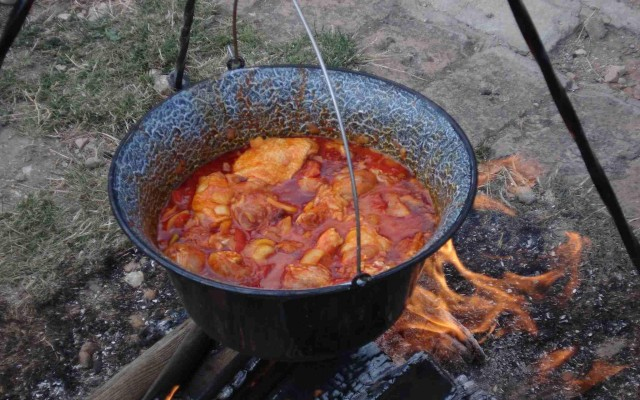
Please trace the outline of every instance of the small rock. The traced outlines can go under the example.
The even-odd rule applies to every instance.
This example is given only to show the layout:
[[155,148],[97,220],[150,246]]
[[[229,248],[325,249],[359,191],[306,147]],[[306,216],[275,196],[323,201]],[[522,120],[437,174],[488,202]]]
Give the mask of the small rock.
[[577,84],[574,80],[568,80],[565,85],[566,90],[573,92],[574,91],[578,90],[579,88]]
[[89,141],[89,138],[83,137],[73,140],[76,147],[80,150],[82,150]]
[[71,18],[71,14],[69,13],[62,13],[57,15],[57,18],[63,21],[67,21]]
[[139,269],[140,266],[137,262],[133,261],[132,261],[123,266],[123,268],[124,272],[129,273],[138,269]]
[[68,68],[64,65],[58,64],[54,66],[55,69],[61,72],[63,72]]
[[625,78],[621,77],[619,78],[618,79],[618,84],[620,84],[622,86],[626,85],[627,81]]
[[109,13],[109,5],[106,3],[100,3],[94,7],[91,8],[88,13],[87,20],[93,22],[106,15]]
[[591,39],[598,40],[603,39],[607,34],[607,29],[603,21],[597,16],[594,16],[586,22],[584,26],[586,31]]
[[604,82],[609,83],[613,83],[617,82],[619,77],[623,75],[626,71],[624,66],[609,65],[605,70],[604,78]]
[[154,82],[153,87],[156,92],[162,95],[168,95],[172,93],[173,89],[169,80],[168,75],[157,75],[152,77],[154,78]]
[[136,314],[132,314],[129,318],[129,322],[132,327],[136,330],[139,330],[145,327],[145,323],[143,318],[141,314],[137,313]]
[[615,356],[627,347],[628,344],[626,339],[622,338],[617,338],[613,338],[607,339],[596,348],[595,352],[598,358],[611,358]]
[[99,346],[95,343],[91,341],[86,341],[81,347],[78,356],[78,364],[86,369],[91,368],[92,364],[92,357],[95,352],[99,349]]
[[149,301],[154,300],[157,296],[157,291],[153,289],[144,289],[143,292],[143,297],[144,299]]
[[27,180],[27,176],[22,172],[20,172],[16,174],[15,179],[16,182],[23,182]]
[[576,57],[580,56],[584,56],[587,55],[587,51],[586,50],[581,48],[574,51],[573,55]]
[[124,281],[129,285],[134,288],[138,288],[142,283],[144,280],[144,276],[143,272],[139,271],[134,271],[124,275]]
[[96,157],[89,157],[91,158],[87,158],[84,162],[85,167],[92,169],[96,168],[102,165],[104,163],[103,162],[100,158]]
[[524,204],[531,204],[536,201],[536,196],[532,189],[526,186],[518,186],[512,190],[513,194],[516,196],[517,200]]
[[632,95],[635,99],[640,100],[640,85],[636,85],[633,90]]

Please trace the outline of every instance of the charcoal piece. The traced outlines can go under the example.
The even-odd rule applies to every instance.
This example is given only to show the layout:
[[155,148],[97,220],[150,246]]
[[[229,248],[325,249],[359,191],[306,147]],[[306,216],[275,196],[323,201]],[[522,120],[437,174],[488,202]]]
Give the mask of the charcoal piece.
[[450,396],[445,400],[498,400],[494,396],[486,392],[479,387],[478,387],[476,383],[468,378],[464,375],[460,375],[453,381],[453,389]]
[[252,357],[246,355],[240,354],[233,350],[223,347],[215,350],[208,354],[198,370],[193,375],[191,380],[186,386],[185,393],[192,399],[203,400],[207,400],[215,397],[218,392],[233,379],[236,374],[249,362]]
[[391,359],[385,354],[380,349],[375,343],[371,343],[348,355],[325,361],[309,363],[301,363],[294,366],[291,373],[267,398],[271,400],[291,400],[315,398],[321,400],[346,399],[354,399],[356,395],[360,394],[377,382],[390,372],[395,366]]
[[434,364],[428,355],[422,352],[414,355],[404,365],[397,365],[372,342],[350,355],[333,360],[317,363],[299,364],[268,398],[272,400],[292,400],[313,398],[319,400],[386,400],[397,399],[444,400],[452,393],[453,386],[451,378]]
[[443,400],[448,399],[451,394],[453,387],[450,376],[434,364],[429,356],[423,352],[415,354],[404,364],[395,368],[372,386],[354,398],[354,400],[382,400],[405,399],[410,400],[414,399],[419,400]]

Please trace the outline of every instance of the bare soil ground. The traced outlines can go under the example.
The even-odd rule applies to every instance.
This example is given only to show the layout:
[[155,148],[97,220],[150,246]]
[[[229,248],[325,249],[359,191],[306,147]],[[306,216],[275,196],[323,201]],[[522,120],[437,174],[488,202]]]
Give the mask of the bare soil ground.
[[[186,317],[163,270],[131,247],[112,219],[105,192],[108,158],[131,125],[168,94],[161,86],[163,75],[172,71],[184,1],[84,1],[38,2],[0,74],[0,299],[0,397],[10,399],[81,399]],[[591,238],[592,247],[581,273],[582,283],[571,304],[564,308],[551,306],[534,309],[542,327],[540,336],[512,335],[490,339],[482,345],[490,357],[487,365],[457,367],[503,398],[539,398],[540,392],[520,393],[519,382],[532,372],[527,368],[540,354],[564,346],[578,345],[582,349],[569,368],[584,372],[596,356],[630,367],[581,397],[587,399],[636,399],[639,392],[640,329],[639,278],[629,265],[623,249],[530,58],[507,37],[500,9],[489,1],[457,8],[459,2],[349,1],[307,2],[305,10],[316,29],[329,64],[363,70],[401,82],[430,96],[452,113],[471,137],[481,160],[523,151],[547,166],[532,205],[516,205],[522,219],[514,222],[501,216],[471,218],[470,223],[482,221],[497,230],[506,223],[525,230],[530,226],[544,230],[547,249],[556,243],[564,230],[575,230]],[[550,1],[539,0],[530,6],[563,18],[558,40],[550,44],[554,64],[569,90],[634,227],[640,228],[640,93],[639,18],[629,25],[640,8],[637,0],[607,4],[596,0],[568,1],[564,9]],[[287,0],[241,2],[240,46],[249,65],[276,63],[313,63],[313,56]],[[229,2],[198,2],[188,69],[193,82],[225,71],[226,47],[230,42]],[[604,82],[609,66],[625,66],[615,81]],[[124,280],[142,272],[142,283],[134,288]],[[610,17],[621,7],[629,7],[625,19]],[[0,24],[4,23],[9,7],[0,6]],[[473,253],[460,252],[472,268]],[[464,228],[473,239],[471,224]]]

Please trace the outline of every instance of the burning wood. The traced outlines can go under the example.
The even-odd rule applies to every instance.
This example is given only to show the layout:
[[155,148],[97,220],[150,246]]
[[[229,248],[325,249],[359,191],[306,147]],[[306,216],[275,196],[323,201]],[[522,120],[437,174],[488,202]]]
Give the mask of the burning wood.
[[172,400],[174,395],[175,395],[178,390],[180,386],[178,385],[174,385],[170,391],[165,398],[165,400]]
[[[437,253],[426,262],[422,273],[423,278],[409,302],[407,310],[393,328],[391,334],[399,335],[411,345],[401,351],[427,350],[441,359],[450,357],[452,353],[478,353],[475,348],[473,334],[485,334],[484,341],[492,334],[499,336],[510,330],[526,331],[534,336],[537,332],[537,327],[527,310],[528,299],[542,300],[553,284],[562,278],[568,278],[561,299],[569,298],[578,283],[578,267],[581,261],[582,251],[589,240],[574,232],[566,232],[568,241],[555,248],[556,257],[550,271],[536,276],[523,276],[508,272],[500,279],[474,272],[465,267],[458,257],[452,241],[448,241]],[[452,267],[475,288],[472,295],[459,294],[448,285],[445,273],[446,267]],[[513,316],[508,325],[502,326],[498,323],[498,319],[505,314]],[[398,353],[396,349],[384,346],[393,353]],[[382,344],[389,338],[386,334]]]
[[[380,344],[397,357],[419,349],[428,351],[440,358],[446,360],[456,356],[477,359],[482,352],[472,334],[483,334],[482,342],[492,335],[500,336],[511,330],[523,331],[535,336],[539,330],[527,309],[530,300],[543,300],[557,281],[566,279],[562,293],[556,296],[563,302],[570,298],[579,284],[578,268],[581,262],[583,249],[590,241],[574,232],[566,232],[567,241],[552,251],[555,257],[551,259],[549,271],[536,276],[524,276],[506,271],[500,279],[469,270],[460,260],[450,239],[436,254],[426,261],[421,280],[409,302],[407,310],[391,331],[384,336]],[[537,162],[516,155],[490,161],[480,166],[479,186],[484,186],[497,178],[501,173],[505,173],[507,187],[532,187],[536,182],[542,170]],[[501,202],[486,195],[477,195],[474,206],[480,209],[497,211],[515,217],[515,211]],[[470,295],[460,294],[450,287],[445,274],[446,268],[452,268],[474,288]],[[498,322],[504,314],[512,317],[505,325]],[[401,345],[391,337],[399,335],[406,343]]]

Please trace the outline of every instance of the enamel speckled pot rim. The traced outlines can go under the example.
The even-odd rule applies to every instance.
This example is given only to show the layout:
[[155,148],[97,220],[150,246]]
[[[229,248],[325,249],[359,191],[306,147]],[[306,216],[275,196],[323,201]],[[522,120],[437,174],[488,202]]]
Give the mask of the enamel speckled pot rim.
[[[130,140],[147,117],[160,107],[182,92],[177,92],[167,98],[147,112],[135,125],[131,127],[127,134],[120,142],[113,156],[108,175],[108,194],[111,207],[117,222],[121,228],[136,247],[164,267],[181,276],[204,285],[241,294],[250,295],[258,297],[310,297],[323,294],[345,292],[354,288],[351,282],[317,288],[289,290],[285,289],[272,289],[258,288],[236,285],[210,279],[191,272],[175,264],[151,247],[134,232],[124,218],[113,183],[115,178],[117,161],[120,153],[126,143]],[[455,233],[461,226],[472,207],[477,191],[477,163],[471,143],[459,124],[437,103],[418,92],[399,83],[367,73],[340,68],[327,68],[331,71],[362,76],[371,79],[380,81],[406,92],[425,102],[442,116],[451,126],[458,137],[468,157],[470,183],[467,195],[458,215],[454,221],[437,240],[408,259],[388,270],[372,276],[371,280],[368,285],[383,280],[388,276],[425,260],[443,246]],[[223,73],[222,77],[242,73],[267,69],[288,69],[319,70],[319,66],[307,65],[284,64],[280,65],[256,66]],[[206,82],[216,82],[220,79],[208,78],[190,86],[195,87]]]

